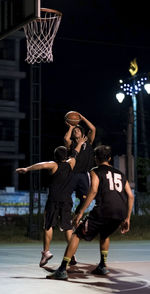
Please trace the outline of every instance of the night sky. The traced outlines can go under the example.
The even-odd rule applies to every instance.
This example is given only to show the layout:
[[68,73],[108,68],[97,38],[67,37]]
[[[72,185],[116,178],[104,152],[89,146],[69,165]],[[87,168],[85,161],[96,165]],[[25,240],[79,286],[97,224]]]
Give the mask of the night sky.
[[[144,1],[142,2],[143,7],[136,2],[136,7],[134,1],[80,0],[43,0],[40,6],[60,10],[63,14],[62,20],[54,41],[53,50],[54,62],[47,64],[41,64],[42,76],[42,160],[50,160],[51,152],[57,146],[63,144],[63,138],[64,134],[67,129],[64,123],[64,116],[67,111],[76,110],[89,119],[97,128],[97,132],[95,144],[100,143],[112,145],[114,154],[126,154],[126,132],[128,116],[128,109],[132,99],[127,96],[122,104],[118,103],[115,96],[119,79],[126,79],[130,77],[129,69],[130,61],[136,57],[139,69],[139,74],[150,71],[150,40],[148,7],[144,6]],[[143,93],[143,100],[146,122],[146,136],[149,141],[150,119],[150,98],[147,94]],[[139,122],[138,124],[140,133],[140,111],[138,109]],[[23,68],[28,69],[29,65],[26,65],[23,61]],[[23,44],[25,49],[25,39]],[[28,110],[27,103],[25,108]],[[140,143],[140,134],[139,135],[139,145]]]

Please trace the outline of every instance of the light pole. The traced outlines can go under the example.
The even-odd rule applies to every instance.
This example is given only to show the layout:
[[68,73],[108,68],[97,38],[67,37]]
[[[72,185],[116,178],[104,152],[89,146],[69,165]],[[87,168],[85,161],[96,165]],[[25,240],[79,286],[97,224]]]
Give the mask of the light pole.
[[137,94],[144,89],[145,89],[148,94],[150,94],[150,84],[148,76],[148,74],[139,75],[139,73],[137,76],[138,67],[135,58],[132,62],[131,60],[129,71],[132,76],[124,81],[120,80],[119,83],[120,83],[120,87],[119,91],[116,95],[116,97],[119,103],[122,103],[125,97],[125,95],[130,95],[132,99],[133,115],[133,138],[134,146],[133,150],[134,158],[134,189],[135,203],[134,208],[136,215],[138,212],[138,191],[137,170],[137,162],[138,152],[137,148],[138,144],[137,137]]

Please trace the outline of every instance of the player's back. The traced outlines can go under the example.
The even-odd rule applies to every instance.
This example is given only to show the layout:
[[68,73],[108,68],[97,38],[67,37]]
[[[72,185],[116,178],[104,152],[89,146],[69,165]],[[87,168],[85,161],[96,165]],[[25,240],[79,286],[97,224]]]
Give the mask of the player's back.
[[99,178],[99,185],[98,192],[96,196],[96,205],[100,207],[100,215],[104,217],[119,218],[121,218],[126,217],[127,207],[127,196],[125,190],[126,178],[124,174],[120,171],[109,165],[104,164],[94,168],[93,171],[96,173]]
[[57,171],[52,175],[50,176],[49,183],[49,196],[55,201],[69,201],[69,199],[68,197],[69,195],[71,200],[71,194],[73,191],[72,184],[72,180],[73,172],[68,162],[59,162]]

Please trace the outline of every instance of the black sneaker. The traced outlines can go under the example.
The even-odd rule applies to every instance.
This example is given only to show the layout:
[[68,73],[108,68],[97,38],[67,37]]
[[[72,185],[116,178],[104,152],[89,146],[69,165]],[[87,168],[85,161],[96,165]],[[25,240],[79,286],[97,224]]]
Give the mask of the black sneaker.
[[66,270],[60,271],[59,269],[57,270],[53,273],[50,275],[46,276],[46,279],[50,279],[63,280],[67,280],[68,279],[68,275]]
[[73,255],[69,264],[70,265],[76,265],[77,263],[75,256],[76,255]]
[[103,267],[99,265],[90,273],[97,275],[106,275],[110,272],[109,271],[106,266],[103,266]]

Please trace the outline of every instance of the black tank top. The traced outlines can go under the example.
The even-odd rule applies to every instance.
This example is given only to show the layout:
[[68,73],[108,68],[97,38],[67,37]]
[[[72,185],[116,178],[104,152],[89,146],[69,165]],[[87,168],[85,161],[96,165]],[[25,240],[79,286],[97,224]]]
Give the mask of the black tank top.
[[108,217],[116,219],[122,219],[126,217],[127,215],[127,195],[125,191],[126,178],[124,174],[117,169],[116,169],[111,166],[103,165],[98,166],[100,167],[96,167],[92,169],[98,176],[99,178],[99,185],[98,192],[95,199],[96,201],[96,206],[99,206],[99,216],[106,217]]
[[69,201],[73,202],[72,201],[71,195],[73,191],[72,190],[72,177],[73,173],[69,163],[65,162],[61,162],[59,163],[58,164],[58,168],[56,172],[52,175],[50,175],[49,190],[49,201],[58,201],[60,202]]
[[[90,141],[86,141],[82,146],[80,151],[76,159],[76,164],[73,170],[74,173],[85,173],[91,170],[92,167],[94,167],[94,151],[92,145],[88,142]],[[75,148],[77,144],[75,141],[75,143],[73,142],[71,146],[71,153],[74,148],[75,150]]]

